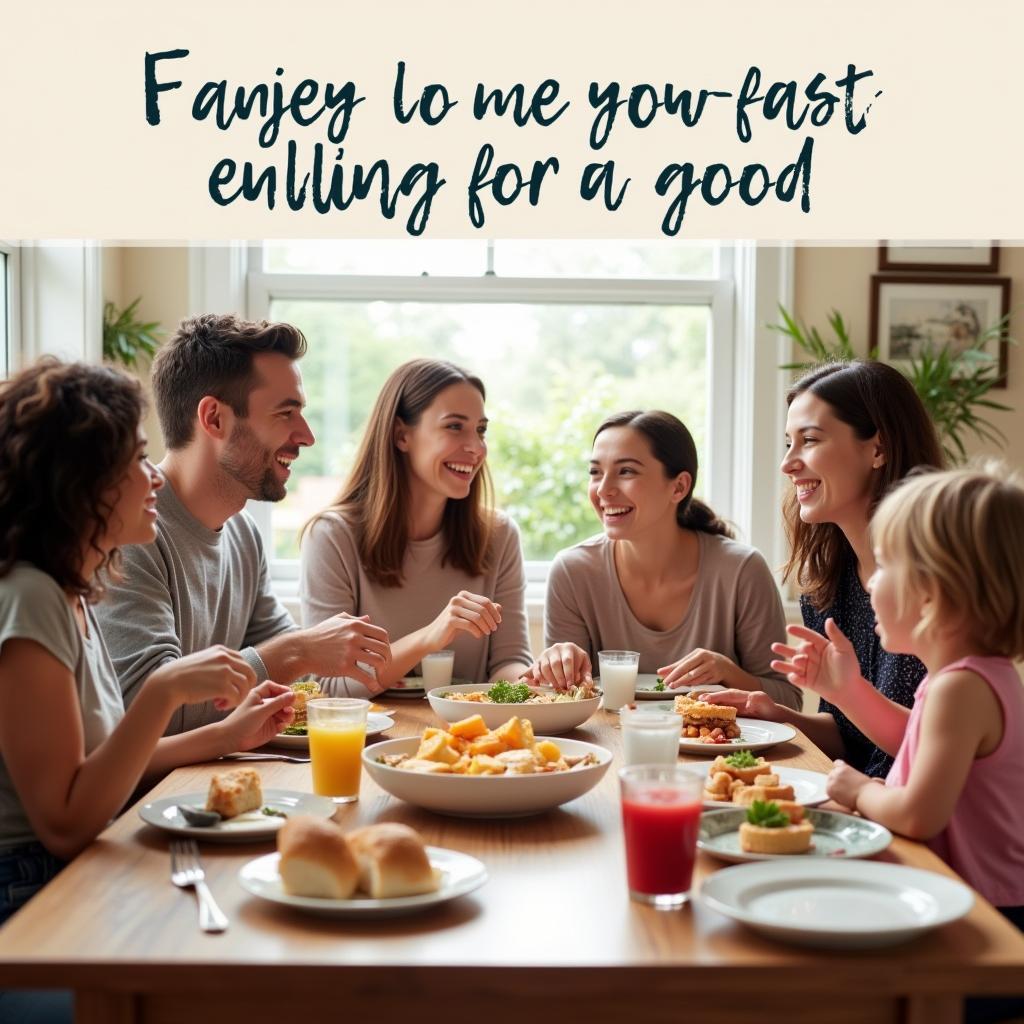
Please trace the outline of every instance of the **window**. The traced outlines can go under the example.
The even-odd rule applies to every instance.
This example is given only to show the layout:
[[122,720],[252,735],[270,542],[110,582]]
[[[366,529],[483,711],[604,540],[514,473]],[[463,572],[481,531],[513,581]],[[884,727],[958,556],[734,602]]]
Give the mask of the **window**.
[[717,366],[730,362],[732,283],[724,271],[730,253],[711,243],[455,241],[274,242],[250,250],[248,314],[293,322],[306,332],[311,348],[302,362],[310,423],[318,442],[296,462],[287,500],[262,510],[263,527],[278,568],[297,557],[301,524],[335,497],[352,459],[365,420],[383,380],[401,361],[421,355],[449,359],[480,375],[488,389],[489,459],[499,504],[520,523],[527,562],[545,563],[559,550],[599,530],[587,498],[587,459],[594,428],[610,413],[629,408],[666,408],[682,418],[695,436],[702,467],[697,490],[717,504],[727,501],[728,473],[714,473],[715,462],[728,465],[729,416],[718,401],[713,424],[707,414]]

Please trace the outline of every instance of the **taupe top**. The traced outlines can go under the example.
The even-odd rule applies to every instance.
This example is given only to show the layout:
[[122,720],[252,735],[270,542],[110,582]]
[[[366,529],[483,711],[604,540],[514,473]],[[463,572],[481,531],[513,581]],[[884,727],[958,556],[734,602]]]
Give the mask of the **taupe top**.
[[464,632],[457,633],[450,646],[455,652],[454,677],[475,682],[488,681],[495,670],[507,663],[532,663],[525,607],[525,577],[518,529],[512,520],[498,512],[492,537],[488,570],[482,576],[471,576],[449,564],[443,564],[444,540],[442,532],[426,540],[408,542],[402,569],[404,584],[398,587],[384,587],[368,578],[361,564],[355,532],[349,522],[336,512],[326,512],[311,525],[304,538],[300,558],[300,600],[303,625],[310,626],[340,612],[369,616],[372,622],[385,628],[393,642],[429,624],[460,589],[484,596],[502,605],[502,624],[489,638],[477,639]]
[[596,674],[599,650],[634,650],[640,652],[640,673],[654,673],[659,668],[679,660],[697,647],[721,653],[761,681],[761,688],[775,700],[797,710],[803,705],[800,690],[769,668],[772,642],[785,640],[785,619],[780,594],[768,565],[756,549],[721,536],[699,532],[699,572],[690,603],[681,621],[665,632],[649,628],[636,618],[623,593],[614,563],[612,542],[602,533],[559,553],[552,565],[548,581],[545,615],[545,646],[558,642],[573,642],[588,652]]

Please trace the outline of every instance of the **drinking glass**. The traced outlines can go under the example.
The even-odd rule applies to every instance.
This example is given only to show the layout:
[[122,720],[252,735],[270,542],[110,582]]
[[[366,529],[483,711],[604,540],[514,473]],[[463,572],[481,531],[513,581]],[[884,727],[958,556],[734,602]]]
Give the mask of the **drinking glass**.
[[620,716],[624,749],[625,765],[649,764],[675,765],[678,759],[682,720],[681,715],[661,710],[646,710],[631,704],[622,706]]
[[332,798],[339,803],[353,802],[358,799],[361,771],[361,759],[366,732],[368,701],[354,698],[323,698],[306,702],[307,726],[314,793]]
[[426,655],[421,662],[421,669],[424,688],[427,690],[451,684],[454,664],[454,650],[442,650]]
[[604,709],[611,711],[618,710],[621,706],[634,701],[640,654],[636,651],[599,651],[599,675],[604,697]]
[[681,906],[689,900],[699,823],[702,806],[702,778],[678,765],[636,765],[623,768],[619,771],[629,893],[632,899],[663,910]]

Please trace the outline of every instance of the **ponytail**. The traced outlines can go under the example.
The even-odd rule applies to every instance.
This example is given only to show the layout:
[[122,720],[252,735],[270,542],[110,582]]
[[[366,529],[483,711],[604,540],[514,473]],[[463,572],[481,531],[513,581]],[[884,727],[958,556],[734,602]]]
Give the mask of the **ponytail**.
[[677,507],[677,522],[681,527],[695,531],[728,538],[734,538],[734,532],[730,525],[718,516],[707,504],[700,500],[692,497],[692,493]]

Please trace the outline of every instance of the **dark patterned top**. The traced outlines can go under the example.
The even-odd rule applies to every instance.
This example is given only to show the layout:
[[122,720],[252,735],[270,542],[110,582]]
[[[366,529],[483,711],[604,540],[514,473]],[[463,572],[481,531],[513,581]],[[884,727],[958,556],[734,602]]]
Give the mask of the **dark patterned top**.
[[[858,658],[862,675],[883,695],[908,708],[913,706],[916,689],[926,673],[925,667],[914,655],[892,654],[883,649],[875,629],[876,620],[868,595],[862,587],[856,571],[856,562],[851,556],[845,560],[834,604],[828,609],[819,613],[804,595],[800,598],[801,612],[805,626],[825,635],[824,623],[830,616],[850,640]],[[844,759],[852,766],[871,776],[886,777],[894,759],[878,748],[834,705],[822,698],[819,703],[819,711],[830,713],[836,721],[845,749]]]

